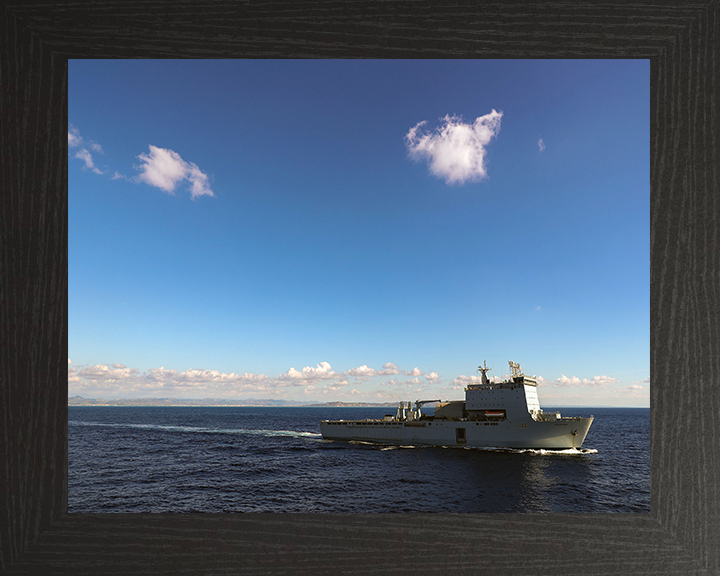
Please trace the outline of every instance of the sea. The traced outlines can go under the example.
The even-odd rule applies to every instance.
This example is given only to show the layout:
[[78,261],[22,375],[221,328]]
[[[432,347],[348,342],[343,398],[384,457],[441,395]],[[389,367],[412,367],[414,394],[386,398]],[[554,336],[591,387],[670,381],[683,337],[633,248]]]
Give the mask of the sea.
[[[650,512],[650,410],[645,408],[545,408],[546,412],[559,411],[565,416],[596,416],[581,450],[526,450],[459,447],[395,446],[321,439],[319,424],[322,419],[381,418],[395,409],[370,407],[184,407],[69,406],[68,411],[68,512],[72,513],[161,512],[298,513],[380,513],[599,512]],[[432,414],[432,408],[423,408],[424,413]]]

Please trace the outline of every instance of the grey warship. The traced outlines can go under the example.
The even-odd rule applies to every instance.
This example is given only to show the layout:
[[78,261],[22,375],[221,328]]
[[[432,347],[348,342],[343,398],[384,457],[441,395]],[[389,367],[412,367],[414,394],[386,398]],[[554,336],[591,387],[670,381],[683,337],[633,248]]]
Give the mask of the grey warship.
[[[481,374],[481,382],[469,384],[465,389],[465,400],[443,402],[439,400],[417,400],[414,404],[401,402],[395,415],[388,415],[381,419],[347,420],[323,420],[320,425],[323,438],[329,440],[361,441],[388,444],[412,444],[498,448],[520,448],[561,450],[581,448],[595,417],[562,417],[559,412],[543,412],[539,403],[536,378],[523,374],[519,364],[509,360],[511,377],[500,382],[491,381],[487,376],[488,368],[485,361],[478,369]],[[422,414],[422,405],[436,403],[434,415]]]

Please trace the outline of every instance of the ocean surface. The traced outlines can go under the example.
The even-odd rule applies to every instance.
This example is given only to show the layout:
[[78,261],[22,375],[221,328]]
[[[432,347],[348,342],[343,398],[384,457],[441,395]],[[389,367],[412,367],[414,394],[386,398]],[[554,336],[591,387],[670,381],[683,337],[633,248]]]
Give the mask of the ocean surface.
[[650,409],[620,408],[556,408],[565,416],[596,416],[581,451],[498,450],[459,447],[393,446],[322,440],[319,429],[320,419],[361,419],[395,413],[391,408],[137,407],[69,407],[68,512],[295,512],[390,513],[413,512],[469,513],[488,512],[650,512]]

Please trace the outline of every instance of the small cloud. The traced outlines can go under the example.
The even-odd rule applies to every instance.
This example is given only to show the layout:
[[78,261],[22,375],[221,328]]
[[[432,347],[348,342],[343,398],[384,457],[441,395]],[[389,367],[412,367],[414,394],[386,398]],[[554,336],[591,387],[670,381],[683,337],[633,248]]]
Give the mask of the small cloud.
[[331,365],[327,362],[320,362],[315,368],[307,366],[300,371],[292,367],[284,374],[278,377],[278,381],[292,382],[297,385],[304,385],[313,382],[317,382],[337,378],[339,375],[331,369]]
[[535,309],[537,311],[541,310],[541,306],[536,306]]
[[649,399],[649,389],[643,386],[636,384],[632,384],[619,390],[620,395],[626,398],[639,399]]
[[[98,174],[105,174],[95,164],[93,160],[92,155],[86,147],[84,147],[77,151],[74,157],[84,161],[84,169],[93,171]],[[69,124],[68,133],[68,148],[77,148],[83,143],[83,139],[80,134],[79,130],[71,124]],[[89,148],[99,153],[103,153],[102,147],[98,144],[91,141],[89,144]]]
[[447,184],[463,183],[469,180],[476,181],[487,177],[486,164],[486,147],[492,138],[498,135],[503,114],[494,110],[490,113],[477,118],[473,124],[463,122],[462,117],[447,115],[441,119],[442,123],[435,132],[422,132],[421,128],[427,121],[422,121],[408,131],[405,137],[407,147],[411,157],[416,160],[425,159],[429,162],[429,167],[432,174],[445,180]]
[[72,363],[72,360],[70,359],[68,359],[68,365]]
[[[177,185],[183,181],[187,181],[193,199],[205,195],[214,196],[209,184],[210,177],[205,173],[194,163],[185,161],[174,151],[149,145],[150,153],[137,156],[141,161],[141,165],[135,168],[141,172],[136,178],[132,179],[117,171],[112,172],[111,180],[117,180],[122,179],[137,182],[141,181],[173,194]],[[84,162],[84,169],[93,171],[98,174],[107,174],[97,167],[90,152],[104,154],[102,146],[97,142],[89,141],[87,145],[76,152],[74,157]],[[68,148],[78,148],[84,141],[77,128],[70,124],[68,130]]]
[[331,384],[325,387],[324,392],[325,393],[329,390],[335,391],[340,390],[342,387],[350,385],[349,384],[346,378],[345,380],[338,381]]
[[[392,379],[388,381],[380,383],[380,386],[385,387],[399,389],[408,389],[412,388],[415,389],[420,383],[419,377],[417,377],[407,380],[402,380]],[[424,389],[427,385],[422,385],[419,389]]]
[[359,380],[368,381],[373,377],[377,375],[377,371],[371,368],[366,365],[362,365],[362,366],[348,370],[344,373],[349,376],[356,376]]
[[82,137],[81,137],[78,129],[71,125],[69,125],[68,134],[68,147],[75,147],[79,146],[82,142]]
[[399,368],[395,364],[391,363],[386,363],[378,373],[380,375],[398,375],[400,372]]
[[538,142],[538,147],[540,152],[542,152],[544,151],[546,147],[542,138],[540,138]]
[[469,384],[478,383],[482,381],[480,377],[475,375],[469,376],[465,375],[461,375],[457,377],[450,383],[449,388],[454,390],[459,389],[463,389]]
[[191,194],[193,199],[203,195],[215,196],[208,184],[208,175],[202,172],[196,164],[183,160],[180,155],[172,150],[149,145],[150,154],[141,154],[137,157],[141,160],[141,165],[135,168],[140,171],[138,179],[152,186],[157,187],[170,194],[174,194],[175,189],[180,182],[189,181]]
[[83,148],[76,153],[75,158],[83,160],[85,164],[84,169],[92,170],[94,172],[98,174],[103,174],[103,172],[96,166],[90,153],[87,149]]
[[439,382],[440,380],[439,375],[437,372],[431,371],[430,374],[426,374],[425,377],[428,382]]
[[398,385],[399,384],[397,380],[398,379],[391,379],[391,380],[384,382],[380,383],[381,386],[394,387]]
[[606,387],[612,384],[619,383],[618,379],[607,376],[596,376],[589,380],[587,379],[580,379],[576,377],[567,377],[564,375],[560,375],[562,376],[550,384],[555,387]]

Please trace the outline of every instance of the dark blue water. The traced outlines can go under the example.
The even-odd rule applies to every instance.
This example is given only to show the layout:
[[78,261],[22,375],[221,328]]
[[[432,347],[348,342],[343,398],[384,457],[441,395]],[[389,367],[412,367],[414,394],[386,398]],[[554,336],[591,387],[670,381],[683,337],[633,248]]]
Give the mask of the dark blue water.
[[401,447],[322,440],[319,431],[319,420],[381,417],[394,409],[383,408],[136,407],[69,407],[69,512],[381,512],[650,512],[650,409],[574,408],[558,409],[566,416],[596,416],[582,449],[592,449],[589,453],[569,454],[534,451],[488,450],[459,447]]

